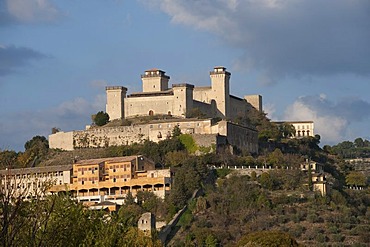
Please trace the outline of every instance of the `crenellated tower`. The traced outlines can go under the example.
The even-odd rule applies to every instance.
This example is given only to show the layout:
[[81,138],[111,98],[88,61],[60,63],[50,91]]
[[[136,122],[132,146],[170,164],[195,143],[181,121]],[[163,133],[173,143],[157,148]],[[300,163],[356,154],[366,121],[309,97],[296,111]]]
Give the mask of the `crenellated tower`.
[[143,92],[155,92],[164,91],[168,90],[168,84],[170,77],[166,75],[164,71],[157,69],[150,69],[152,70],[148,70],[142,75],[141,76],[143,88]]
[[106,114],[107,112],[111,120],[120,119],[124,118],[124,98],[126,98],[127,89],[126,87],[118,86],[107,86],[106,89],[107,102],[106,103]]
[[174,98],[173,103],[173,115],[178,116],[184,117],[188,117],[189,113],[193,107],[193,92],[194,86],[190,84],[184,83],[180,84],[174,84],[172,85]]
[[225,67],[219,66],[214,68],[214,70],[210,72],[211,83],[211,87],[213,98],[215,101],[218,109],[217,116],[223,118],[228,118],[230,109],[229,84],[231,73],[227,71]]

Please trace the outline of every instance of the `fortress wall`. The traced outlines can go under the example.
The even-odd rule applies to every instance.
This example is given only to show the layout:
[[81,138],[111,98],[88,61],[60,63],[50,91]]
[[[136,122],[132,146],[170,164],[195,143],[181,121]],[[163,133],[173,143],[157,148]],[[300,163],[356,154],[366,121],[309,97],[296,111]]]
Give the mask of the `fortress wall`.
[[192,134],[192,136],[195,142],[198,146],[202,146],[207,147],[211,146],[212,144],[216,145],[218,144],[217,139],[217,134]]
[[211,91],[212,93],[212,88],[210,87],[194,87],[193,94],[193,99],[197,101],[207,103],[209,104],[211,99],[213,99],[211,94],[210,96]]
[[57,133],[49,135],[49,148],[53,149],[56,148],[62,149],[65,150],[72,150],[74,149],[73,144],[73,132],[57,132]]
[[149,111],[152,110],[154,114],[162,114],[166,115],[170,112],[172,115],[174,112],[174,106],[173,102],[174,98],[173,94],[168,96],[163,96],[157,97],[159,96],[147,97],[139,97],[125,98],[124,102],[125,108],[125,118],[129,117],[142,116],[149,115]]
[[145,125],[139,125],[135,126],[123,126],[115,127],[97,128],[93,128],[86,131],[78,131],[74,132],[73,139],[73,144],[74,148],[100,147],[116,146],[121,145],[128,145],[134,143],[139,143],[148,138],[148,127]]
[[258,153],[258,133],[256,130],[238,125],[228,122],[226,122],[227,135],[227,139],[230,145],[236,146],[241,149],[245,149],[252,153]]
[[155,123],[149,124],[149,140],[156,142],[163,140],[171,136],[173,129],[176,125],[180,127],[182,134],[211,134],[212,132],[211,123],[211,119],[201,120],[197,120],[193,119],[193,120],[186,121],[162,122]]
[[193,101],[193,106],[194,108],[198,108],[204,115],[208,117],[212,117],[215,116],[216,112],[216,105],[215,103],[211,104],[206,103],[198,101]]
[[243,99],[236,98],[234,97],[230,97],[230,108],[229,117],[230,119],[234,119],[238,117],[242,117],[246,115],[248,111],[248,103]]
[[256,130],[231,123],[223,120],[212,126],[211,119],[192,119],[188,121],[179,119],[179,121],[166,121],[140,125],[125,126],[98,128],[93,128],[84,131],[64,132],[59,132],[49,136],[50,148],[60,148],[66,150],[72,150],[76,148],[103,147],[125,145],[142,142],[147,139],[156,142],[169,138],[175,126],[179,126],[183,134],[189,134],[193,135],[195,142],[200,146],[209,146],[212,144],[226,144],[226,142],[241,149],[245,149],[252,153],[258,152],[258,134]]
[[248,95],[244,96],[244,99],[253,107],[259,111],[262,112],[263,108],[262,110],[262,96],[260,95]]

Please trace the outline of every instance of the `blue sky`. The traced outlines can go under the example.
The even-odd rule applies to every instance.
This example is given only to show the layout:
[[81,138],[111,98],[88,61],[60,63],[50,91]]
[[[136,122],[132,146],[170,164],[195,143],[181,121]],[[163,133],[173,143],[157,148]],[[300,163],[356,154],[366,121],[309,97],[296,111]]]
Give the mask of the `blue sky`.
[[358,0],[239,0],[202,0],[197,1],[179,0],[91,0],[87,1],[19,0],[0,0],[0,149],[23,150],[24,143],[36,135],[48,136],[54,126],[65,131],[82,129],[91,122],[90,115],[105,109],[105,85],[122,85],[128,87],[130,93],[142,90],[140,76],[146,69],[161,68],[171,77],[170,83],[186,82],[196,85],[210,85],[209,72],[215,66],[225,66],[231,73],[231,92],[238,97],[250,94],[262,94],[265,113],[273,120],[315,120],[315,133],[320,134],[322,144],[335,144],[344,140],[353,140],[358,137],[370,139],[369,121],[370,113],[370,2]]

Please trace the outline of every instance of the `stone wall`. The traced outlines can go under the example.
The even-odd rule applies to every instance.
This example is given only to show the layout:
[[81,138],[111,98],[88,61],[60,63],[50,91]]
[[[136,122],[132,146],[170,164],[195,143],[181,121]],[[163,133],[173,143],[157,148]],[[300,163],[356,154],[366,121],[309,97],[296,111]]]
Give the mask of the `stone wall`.
[[108,127],[102,128],[92,128],[88,130],[82,131],[73,131],[73,147],[76,148],[101,147],[115,146],[124,145],[129,145],[133,143],[139,143],[143,141],[148,138],[148,125],[139,125],[133,126]]
[[245,150],[251,153],[258,153],[258,133],[255,129],[251,127],[247,127],[235,124],[230,122],[224,121],[220,121],[218,124],[218,131],[220,135],[228,137],[227,138],[227,142],[231,145],[236,147],[242,150]]
[[213,124],[211,119],[175,119],[177,120],[158,121],[147,124],[126,126],[91,128],[85,131],[61,132],[56,133],[49,136],[50,148],[58,148],[66,150],[72,150],[76,148],[87,148],[129,145],[135,143],[140,143],[146,140],[150,140],[156,142],[167,139],[171,136],[174,127],[179,126],[183,134],[191,134],[198,146],[208,147],[214,145],[230,144],[237,147],[242,150],[246,150],[252,153],[258,153],[258,138],[256,129],[241,126],[224,120],[217,123]]
[[219,134],[193,134],[192,137],[196,144],[200,147],[208,147],[210,146],[219,144],[217,139],[217,135]]
[[74,149],[73,142],[73,132],[57,132],[57,133],[50,135],[49,136],[49,147],[52,149],[56,148],[69,151]]
[[253,107],[259,111],[262,112],[263,108],[262,110],[262,96],[260,95],[248,95],[244,96],[244,99]]
[[153,111],[153,115],[154,114],[168,115],[166,114],[174,115],[174,95],[164,95],[159,97],[158,96],[144,97],[135,97],[125,98],[124,102],[125,112],[125,118],[133,117],[138,116],[149,116],[149,111]]

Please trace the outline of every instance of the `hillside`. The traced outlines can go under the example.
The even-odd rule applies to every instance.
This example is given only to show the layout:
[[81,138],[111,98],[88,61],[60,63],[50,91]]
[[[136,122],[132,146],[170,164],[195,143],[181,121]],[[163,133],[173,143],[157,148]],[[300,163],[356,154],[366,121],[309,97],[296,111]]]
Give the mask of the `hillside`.
[[[294,182],[287,180],[271,187],[260,179],[253,181],[249,176],[232,176],[228,178],[218,178],[216,186],[205,187],[204,196],[190,202],[188,212],[184,214],[178,225],[179,229],[176,235],[170,242],[168,246],[214,246],[206,244],[211,240],[223,246],[235,246],[238,240],[244,235],[251,232],[272,230],[288,233],[304,246],[366,246],[370,241],[369,211],[370,196],[369,191],[360,191],[346,190],[342,191],[332,190],[330,196],[325,197],[310,191],[304,185],[304,175]],[[284,181],[281,176],[293,177],[297,175],[289,171],[282,174],[272,174],[273,180],[278,181]]]

